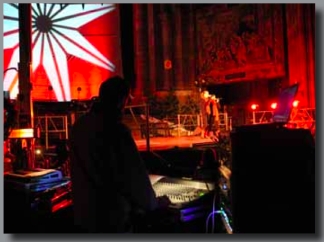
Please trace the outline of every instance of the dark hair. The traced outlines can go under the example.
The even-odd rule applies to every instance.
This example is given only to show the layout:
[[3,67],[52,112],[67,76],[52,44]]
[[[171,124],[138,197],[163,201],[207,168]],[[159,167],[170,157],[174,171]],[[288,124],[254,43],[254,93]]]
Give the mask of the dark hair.
[[128,96],[130,92],[130,84],[123,78],[119,76],[115,76],[110,78],[109,78],[103,82],[102,83],[99,89],[99,101],[106,105],[115,104],[116,104]]
[[106,111],[114,115],[114,113],[119,114],[120,111],[124,108],[125,100],[129,95],[130,93],[130,83],[126,80],[123,78],[119,76],[114,76],[107,79],[103,82],[101,84],[99,90],[99,98],[100,108],[104,111]]

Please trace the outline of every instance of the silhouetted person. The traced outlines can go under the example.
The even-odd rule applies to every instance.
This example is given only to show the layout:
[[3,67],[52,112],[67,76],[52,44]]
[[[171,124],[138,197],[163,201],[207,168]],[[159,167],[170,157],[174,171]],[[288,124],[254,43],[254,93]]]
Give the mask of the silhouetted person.
[[158,207],[158,202],[151,184],[144,164],[140,156],[130,131],[121,121],[124,107],[127,102],[130,91],[130,86],[125,80],[119,77],[112,77],[101,84],[99,91],[99,99],[93,106],[89,112],[77,120],[72,128],[70,140],[71,144],[71,175],[75,225],[85,232],[117,233],[130,232],[132,227],[131,220],[131,214],[135,211],[139,210],[144,211],[152,211]]

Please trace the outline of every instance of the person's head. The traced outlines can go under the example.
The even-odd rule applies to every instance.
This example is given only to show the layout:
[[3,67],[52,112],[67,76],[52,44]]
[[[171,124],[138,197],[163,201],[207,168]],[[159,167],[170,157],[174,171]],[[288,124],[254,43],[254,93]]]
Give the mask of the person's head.
[[201,96],[204,100],[205,99],[209,98],[209,94],[208,90],[204,90],[201,94]]
[[119,114],[124,108],[128,99],[130,92],[130,85],[128,81],[127,81],[123,78],[118,76],[114,76],[109,78],[103,82],[101,84],[99,90],[99,101],[103,112],[105,112],[109,113],[113,115],[115,114]]

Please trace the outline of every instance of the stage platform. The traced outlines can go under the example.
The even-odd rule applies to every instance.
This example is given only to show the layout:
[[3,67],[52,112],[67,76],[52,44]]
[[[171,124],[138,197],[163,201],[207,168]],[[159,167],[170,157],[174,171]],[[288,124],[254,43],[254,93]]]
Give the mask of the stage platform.
[[[150,149],[151,150],[164,150],[176,148],[189,148],[201,146],[208,146],[213,145],[216,143],[210,138],[203,138],[199,136],[181,136],[179,137],[150,137],[149,141]],[[143,151],[148,150],[147,147],[147,140],[145,139],[135,139],[135,141],[139,150],[139,151]]]

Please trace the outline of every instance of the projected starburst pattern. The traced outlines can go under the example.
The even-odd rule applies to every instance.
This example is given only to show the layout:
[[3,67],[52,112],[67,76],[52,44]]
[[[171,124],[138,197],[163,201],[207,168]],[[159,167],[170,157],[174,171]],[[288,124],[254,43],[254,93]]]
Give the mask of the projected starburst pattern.
[[[34,72],[39,65],[43,66],[56,96],[57,101],[71,101],[71,95],[70,84],[67,59],[68,55],[71,55],[113,72],[115,71],[115,65],[110,61],[91,44],[78,30],[78,28],[115,9],[115,4],[84,4],[83,8],[80,4],[54,4],[32,3],[32,71]],[[13,50],[8,67],[17,67],[19,62],[19,57],[18,4],[12,4],[4,3],[4,35],[3,48]],[[11,98],[15,98],[18,93],[18,73],[14,71],[6,71],[3,84],[5,91],[9,91]]]

